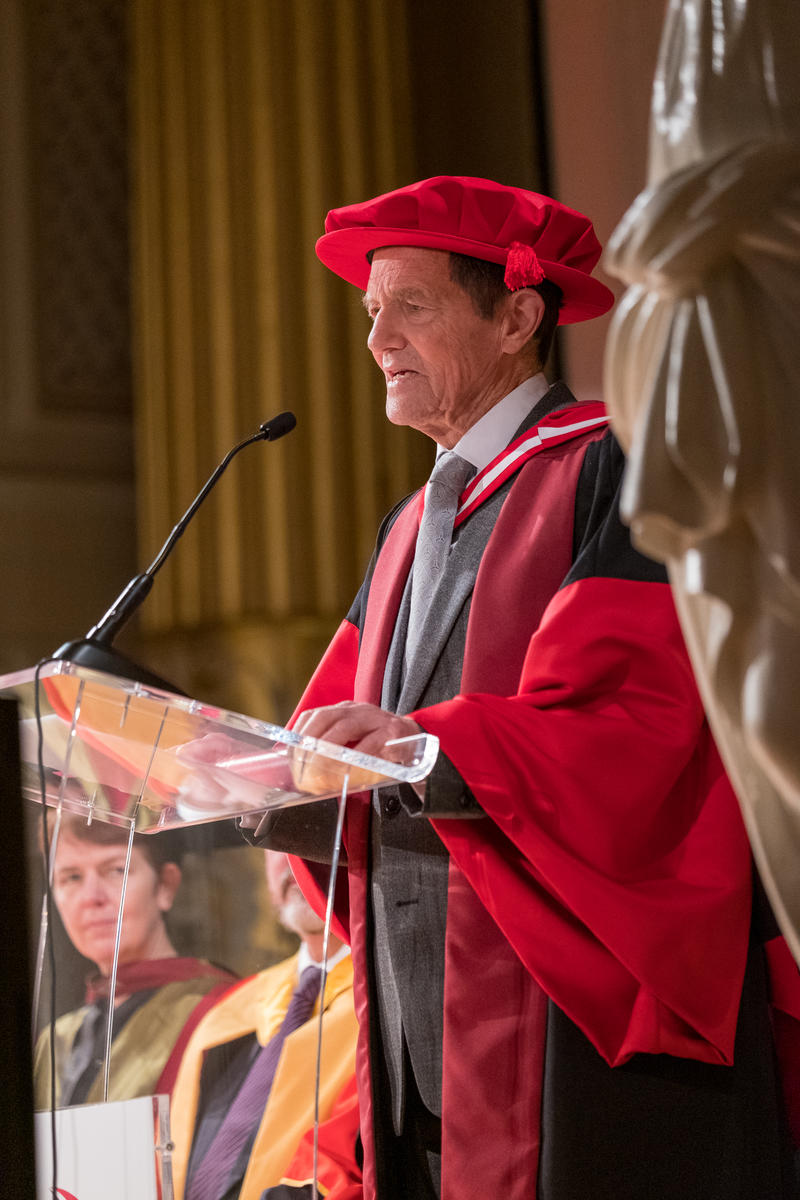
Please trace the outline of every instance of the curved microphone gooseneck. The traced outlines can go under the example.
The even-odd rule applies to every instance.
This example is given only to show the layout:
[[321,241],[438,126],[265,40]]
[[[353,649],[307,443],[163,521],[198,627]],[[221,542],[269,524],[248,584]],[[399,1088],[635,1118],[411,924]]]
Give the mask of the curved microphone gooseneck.
[[66,660],[78,665],[128,678],[143,684],[175,692],[180,690],[112,648],[113,640],[146,598],[156,576],[199,507],[234,457],[247,446],[258,441],[276,441],[296,427],[296,417],[288,410],[261,424],[257,432],[233,447],[218,466],[175,527],[149,567],[130,581],[97,624],[81,639],[65,643],[52,656],[53,660],[61,661]]

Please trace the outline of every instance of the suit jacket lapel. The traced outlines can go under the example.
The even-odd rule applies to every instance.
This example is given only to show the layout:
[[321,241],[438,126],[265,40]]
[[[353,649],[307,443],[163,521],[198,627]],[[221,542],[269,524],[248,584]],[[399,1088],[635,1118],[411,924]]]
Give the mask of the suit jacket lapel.
[[[392,685],[383,692],[384,705],[390,691],[396,692],[396,680],[402,680],[399,696],[392,709],[402,714],[417,708],[461,612],[472,595],[481,560],[504,500],[513,483],[514,475],[470,516],[460,528],[439,586],[435,593],[421,633],[418,651],[415,660],[408,664],[406,676],[402,679],[402,660],[405,636],[396,636],[387,655],[387,684]],[[553,411],[576,404],[576,400],[564,383],[555,383],[524,419],[513,435],[512,442]],[[404,634],[409,597],[406,589],[398,618],[397,634]]]
[[[482,556],[504,498],[513,483],[514,475],[463,523],[424,626],[416,661],[408,664],[407,675],[401,685],[404,637],[394,636],[396,625],[407,619],[408,595],[404,591],[413,559],[422,503],[422,493],[409,503],[396,520],[379,555],[372,581],[360,649],[355,698],[386,705],[389,691],[400,692],[393,710],[401,713],[411,711],[422,696],[462,609],[471,596]],[[575,398],[562,382],[552,386],[522,422],[511,440],[519,436],[555,410],[575,403]]]
[[[460,612],[472,593],[479,560],[474,561],[458,550],[462,543],[460,538],[452,550],[447,566],[434,595],[422,629],[417,654],[408,666],[395,710],[402,714],[415,708],[434,670]],[[394,653],[402,655],[404,638],[394,644]]]
[[359,650],[359,656],[354,688],[354,699],[380,705],[384,674],[403,592],[413,558],[419,522],[422,492],[401,511],[379,553],[371,584]]
[[461,526],[440,583],[435,593],[423,627],[416,657],[408,665],[397,708],[400,713],[408,712],[417,706],[453,633],[454,627],[464,607],[470,600],[483,553],[509,485],[504,485]]

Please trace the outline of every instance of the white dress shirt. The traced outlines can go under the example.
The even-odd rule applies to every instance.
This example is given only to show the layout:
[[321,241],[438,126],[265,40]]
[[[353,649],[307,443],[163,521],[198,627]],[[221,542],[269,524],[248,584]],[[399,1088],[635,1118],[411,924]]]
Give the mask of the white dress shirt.
[[[472,463],[480,473],[508,444],[523,421],[548,390],[550,385],[542,373],[538,373],[526,380],[497,403],[472,426],[452,448],[456,454]],[[437,450],[437,456],[445,450],[440,445]]]
[[[318,962],[312,958],[307,945],[305,942],[301,942],[298,954],[298,966],[297,975],[298,980],[306,967],[311,966],[322,967],[322,961]],[[327,970],[329,972],[342,960],[350,954],[350,947],[343,943],[341,947],[333,954],[329,954],[327,961]]]

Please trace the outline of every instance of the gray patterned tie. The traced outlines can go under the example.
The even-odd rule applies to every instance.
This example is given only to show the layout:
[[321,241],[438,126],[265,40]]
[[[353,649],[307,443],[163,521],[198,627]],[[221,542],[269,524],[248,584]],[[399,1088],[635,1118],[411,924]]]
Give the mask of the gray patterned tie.
[[476,472],[473,465],[452,451],[445,451],[437,460],[426,489],[425,505],[416,543],[406,648],[406,663],[412,662],[418,648],[421,631],[435,591],[446,565],[451,546],[454,520],[460,495],[468,480]]

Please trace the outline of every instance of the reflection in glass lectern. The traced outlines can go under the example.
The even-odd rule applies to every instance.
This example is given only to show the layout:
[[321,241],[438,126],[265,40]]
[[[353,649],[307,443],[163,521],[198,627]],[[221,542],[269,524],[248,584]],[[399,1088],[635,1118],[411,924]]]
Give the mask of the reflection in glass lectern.
[[[115,990],[126,882],[134,837],[285,806],[308,803],[397,782],[415,783],[427,777],[438,752],[438,739],[426,734],[387,744],[384,758],[372,757],[192,699],[64,661],[0,678],[0,696],[12,697],[18,705],[23,797],[56,810],[49,862],[51,881],[59,828],[64,813],[121,826],[128,836],[128,851],[117,920],[105,1044],[105,1100],[108,1095]],[[119,1103],[59,1111],[59,1136],[80,1143],[86,1120],[106,1122],[110,1131],[127,1125],[112,1120]],[[149,1145],[163,1200],[171,1200],[168,1116],[162,1099]],[[34,983],[34,1012],[38,1011],[47,927],[44,911]],[[42,1165],[49,1155],[42,1149],[37,1190],[42,1197],[50,1194],[51,1181]],[[59,1166],[59,1186],[71,1188],[62,1170],[80,1170],[80,1155],[67,1165],[67,1155]],[[151,1128],[139,1108],[127,1128]],[[44,1147],[46,1114],[38,1114],[37,1135]],[[94,1194],[81,1173],[81,1198]]]
[[287,729],[124,679],[59,661],[43,666],[38,683],[39,719],[36,715],[37,674],[33,669],[0,678],[0,694],[14,697],[19,704],[23,795],[41,801],[38,749],[41,736],[46,803],[95,818],[134,827],[137,833],[154,833],[166,829],[339,796],[346,781],[349,792],[396,782],[416,783],[427,777],[438,752],[438,739],[425,733],[386,745],[386,758],[377,758],[295,733]]

